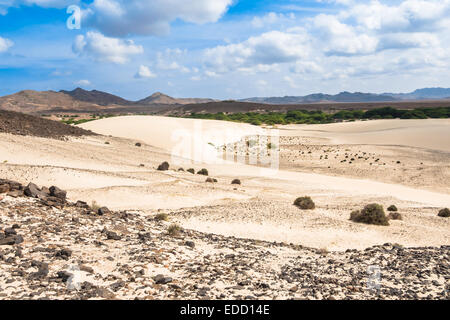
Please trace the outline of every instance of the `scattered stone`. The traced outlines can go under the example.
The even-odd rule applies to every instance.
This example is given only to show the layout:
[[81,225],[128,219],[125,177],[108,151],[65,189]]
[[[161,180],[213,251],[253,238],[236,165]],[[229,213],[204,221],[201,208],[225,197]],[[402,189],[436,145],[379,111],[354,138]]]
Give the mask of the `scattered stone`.
[[199,175],[201,175],[208,176],[209,174],[209,173],[207,169],[204,168],[200,170],[196,173]]
[[444,218],[450,217],[450,209],[446,208],[441,210],[440,210],[438,214],[439,217],[446,217]]
[[111,231],[107,231],[106,234],[108,240],[115,240],[117,241],[122,239],[123,238],[116,233]]
[[167,284],[172,282],[174,280],[170,277],[165,277],[164,275],[160,274],[153,278],[156,284]]
[[65,260],[69,260],[72,254],[72,251],[68,249],[61,249],[55,253],[55,257],[58,258]]
[[170,165],[169,164],[168,162],[164,162],[158,166],[157,170],[160,171],[165,171],[169,170]]
[[397,212],[390,212],[388,216],[389,220],[403,220],[403,218],[401,214]]
[[78,200],[75,205],[77,208],[90,209],[89,205],[86,202]]
[[195,249],[195,243],[192,241],[187,241],[186,240],[185,245],[193,249],[194,247]]
[[63,201],[67,200],[66,199],[67,192],[55,186],[51,186],[49,190],[50,192],[50,196],[58,198],[62,200]]
[[389,206],[387,210],[391,212],[397,212],[398,210],[398,208],[394,205],[390,205],[392,206]]
[[24,194],[29,197],[36,198],[44,199],[48,197],[50,195],[46,193],[41,191],[41,190],[38,186],[33,183],[29,183],[27,187],[24,190]]
[[111,213],[111,211],[106,207],[102,207],[98,209],[97,214],[101,216],[106,215]]
[[0,184],[0,194],[2,193],[6,193],[11,190],[10,189],[10,188],[8,184]]

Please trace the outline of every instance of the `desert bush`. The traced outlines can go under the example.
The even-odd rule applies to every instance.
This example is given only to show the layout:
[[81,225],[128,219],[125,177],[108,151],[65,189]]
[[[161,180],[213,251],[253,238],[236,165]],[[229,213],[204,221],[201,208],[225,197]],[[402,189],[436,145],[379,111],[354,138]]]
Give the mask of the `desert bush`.
[[195,174],[195,170],[192,168],[191,168],[186,171],[192,174]]
[[138,142],[138,143],[135,144],[136,147],[141,147],[142,145],[142,144]]
[[169,226],[168,230],[168,234],[171,236],[176,236],[180,233],[182,229],[179,225],[175,224],[173,224]]
[[215,179],[208,177],[210,178],[207,178],[205,182],[208,183],[214,183],[215,181],[214,182]]
[[382,206],[378,204],[370,204],[366,206],[365,205],[364,209],[359,212],[359,215],[356,211],[351,213],[351,220],[358,223],[372,224],[375,225],[388,226],[389,224],[388,219],[386,215]]
[[168,221],[169,219],[169,218],[168,214],[164,213],[160,213],[155,216],[155,220],[160,221]]
[[397,212],[398,210],[398,208],[394,205],[390,205],[392,206],[389,206],[387,210],[391,212]]
[[100,204],[99,206],[95,200],[91,202],[91,206],[90,206],[92,211],[97,212],[100,208]]
[[403,218],[401,214],[396,211],[394,212],[390,212],[388,216],[389,220],[403,220]]
[[301,197],[297,198],[294,202],[294,205],[303,210],[311,210],[315,209],[315,204],[311,198],[312,197],[304,196],[306,197]]
[[239,179],[235,179],[230,183],[233,185],[241,185],[241,181]]
[[203,175],[208,176],[209,174],[208,170],[204,168],[200,170],[196,173],[199,175]]
[[440,210],[438,214],[439,217],[450,217],[450,209],[446,208],[441,210]]

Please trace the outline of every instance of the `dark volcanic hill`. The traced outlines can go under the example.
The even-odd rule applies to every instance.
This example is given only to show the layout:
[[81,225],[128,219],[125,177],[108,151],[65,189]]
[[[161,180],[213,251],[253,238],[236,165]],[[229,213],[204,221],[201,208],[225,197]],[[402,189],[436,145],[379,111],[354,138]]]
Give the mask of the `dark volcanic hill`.
[[10,111],[0,110],[0,133],[8,133],[16,135],[26,135],[50,138],[59,139],[68,136],[74,136],[95,135],[93,132],[82,129],[78,127],[72,126],[56,121],[45,119],[38,117]]
[[98,106],[91,103],[76,100],[70,96],[61,92],[49,91],[41,91],[25,90],[11,95],[0,97],[0,109],[26,113],[37,113],[52,110],[79,110],[77,111],[94,110],[99,109]]
[[134,103],[124,99],[118,96],[104,92],[96,90],[89,91],[79,88],[77,88],[71,91],[66,91],[62,90],[59,92],[71,96],[74,100],[86,102],[102,106],[117,105],[129,105]]
[[141,100],[137,101],[136,104],[143,105],[157,104],[162,105],[167,105],[180,104],[180,105],[211,102],[215,101],[211,99],[193,98],[174,98],[164,94],[160,92],[156,92],[150,96]]

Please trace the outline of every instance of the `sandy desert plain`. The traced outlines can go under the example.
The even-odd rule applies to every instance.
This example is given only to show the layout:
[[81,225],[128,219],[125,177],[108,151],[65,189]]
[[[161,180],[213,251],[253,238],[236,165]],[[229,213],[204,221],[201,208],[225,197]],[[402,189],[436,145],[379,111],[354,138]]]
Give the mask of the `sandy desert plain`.
[[[268,129],[237,123],[150,116],[123,116],[84,123],[81,127],[99,134],[60,140],[0,133],[0,177],[26,184],[33,182],[39,186],[56,186],[67,191],[67,199],[108,207],[113,213],[101,216],[84,212],[75,207],[46,207],[34,199],[4,196],[1,205],[0,226],[18,225],[24,241],[20,246],[0,247],[2,262],[0,269],[0,298],[41,299],[136,299],[445,299],[449,299],[450,277],[450,219],[438,217],[439,210],[450,206],[450,120],[376,120],[317,125],[281,125],[274,131],[279,137],[274,147],[279,147],[279,171],[229,160],[218,163],[214,157],[203,157],[206,150],[216,150],[240,140],[250,141],[255,136],[269,134]],[[389,220],[389,226],[361,224],[349,220],[350,213],[372,203],[397,206],[403,220]],[[310,196],[317,207],[313,210],[301,210],[292,203],[299,196]],[[172,155],[175,148],[192,150],[200,146],[202,158]],[[208,169],[209,177],[217,179],[215,183],[205,182],[206,176],[178,170],[182,168]],[[65,284],[73,274],[65,270],[76,270],[82,286],[74,289]],[[170,162],[169,171],[158,171],[157,167],[164,161]],[[368,271],[375,268],[381,275],[373,279]],[[234,133],[223,142],[219,135],[224,132]],[[241,185],[231,184],[233,179],[240,179]],[[368,286],[369,280],[376,281],[375,287]],[[243,148],[242,152],[251,154],[252,150]]]

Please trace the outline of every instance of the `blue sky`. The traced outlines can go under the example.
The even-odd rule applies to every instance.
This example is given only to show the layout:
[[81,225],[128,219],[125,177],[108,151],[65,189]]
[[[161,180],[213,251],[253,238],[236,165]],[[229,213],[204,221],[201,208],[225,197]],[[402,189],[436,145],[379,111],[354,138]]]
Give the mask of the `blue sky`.
[[[159,91],[178,97],[208,97],[222,99],[264,96],[304,95],[317,92],[336,93],[341,91],[388,92],[408,92],[417,88],[435,86],[450,87],[450,0],[359,1],[349,0],[131,0],[0,0],[0,95],[10,94],[24,89],[43,90],[70,90],[79,86],[89,90],[96,89],[117,94],[129,99],[139,99]],[[69,29],[65,23],[70,16],[66,11],[69,5],[77,5],[80,9],[81,29]]]

